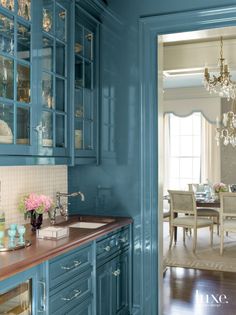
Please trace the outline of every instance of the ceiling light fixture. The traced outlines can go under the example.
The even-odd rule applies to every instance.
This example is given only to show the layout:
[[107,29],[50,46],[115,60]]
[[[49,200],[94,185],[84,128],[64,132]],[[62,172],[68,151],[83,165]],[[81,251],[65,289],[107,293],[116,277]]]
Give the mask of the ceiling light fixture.
[[217,78],[214,74],[211,78],[208,68],[206,67],[204,71],[204,85],[207,91],[211,93],[213,92],[219,94],[220,97],[226,97],[228,100],[233,99],[233,101],[236,97],[235,90],[236,86],[236,82],[232,81],[228,66],[225,62],[225,58],[223,58],[223,37],[220,37],[220,57],[219,62],[220,70],[220,74]]
[[232,103],[231,107],[231,111],[224,113],[223,114],[222,125],[220,122],[217,116],[216,121],[216,134],[215,138],[218,146],[220,143],[220,139],[226,147],[229,143],[230,144],[234,147],[236,147],[236,101],[233,100]]

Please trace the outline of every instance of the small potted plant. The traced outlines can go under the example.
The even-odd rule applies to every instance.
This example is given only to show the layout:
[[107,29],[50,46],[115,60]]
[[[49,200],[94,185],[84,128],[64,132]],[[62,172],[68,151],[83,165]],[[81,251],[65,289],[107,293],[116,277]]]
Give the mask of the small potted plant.
[[39,229],[42,223],[43,215],[43,213],[48,213],[48,214],[50,218],[50,211],[53,207],[54,205],[52,200],[49,196],[43,195],[38,195],[34,193],[30,193],[22,197],[19,203],[18,208],[24,215],[25,219],[30,218],[30,222],[32,226],[32,231],[36,231],[36,229]]

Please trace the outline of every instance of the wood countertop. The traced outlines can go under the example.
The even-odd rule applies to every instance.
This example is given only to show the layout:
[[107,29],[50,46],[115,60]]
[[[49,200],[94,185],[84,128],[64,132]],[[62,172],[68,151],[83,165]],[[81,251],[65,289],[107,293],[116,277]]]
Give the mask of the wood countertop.
[[[96,239],[119,228],[132,223],[132,219],[127,217],[113,217],[91,216],[75,216],[69,218],[68,222],[60,221],[56,224],[62,226],[81,221],[108,223],[105,225],[96,229],[74,228],[69,228],[69,236],[58,240],[53,240],[37,239],[35,233],[31,231],[31,226],[28,224],[26,225],[27,229],[25,239],[31,241],[32,245],[26,248],[8,252],[0,252],[0,281],[12,276],[17,273],[37,265],[56,256],[71,250],[81,245]],[[45,220],[43,226],[48,226],[48,220]]]

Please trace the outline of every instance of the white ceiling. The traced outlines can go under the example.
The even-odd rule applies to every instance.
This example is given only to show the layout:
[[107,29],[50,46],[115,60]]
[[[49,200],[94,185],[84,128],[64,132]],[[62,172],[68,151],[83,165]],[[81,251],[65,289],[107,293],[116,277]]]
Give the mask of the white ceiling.
[[163,49],[163,71],[164,69],[163,82],[164,88],[177,88],[184,87],[203,86],[203,79],[204,67],[208,67],[211,74],[214,74],[218,76],[219,71],[218,68],[218,63],[220,51],[220,36],[223,36],[223,55],[226,59],[226,61],[229,66],[230,72],[232,75],[232,79],[236,81],[236,27],[227,27],[227,28],[203,30],[204,31],[199,31],[162,35]]

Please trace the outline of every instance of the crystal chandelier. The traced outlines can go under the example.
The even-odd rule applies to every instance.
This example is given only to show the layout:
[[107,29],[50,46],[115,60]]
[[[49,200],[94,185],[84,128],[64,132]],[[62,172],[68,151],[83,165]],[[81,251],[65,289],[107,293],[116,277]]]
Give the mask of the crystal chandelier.
[[223,114],[222,124],[220,124],[218,117],[216,120],[216,134],[215,138],[218,146],[220,143],[220,139],[226,147],[229,143],[230,144],[234,147],[236,147],[236,110],[235,101],[233,101],[232,104],[232,110],[228,112]]
[[208,68],[205,68],[204,73],[204,85],[207,91],[211,93],[213,92],[219,94],[220,97],[226,97],[228,100],[236,98],[235,90],[236,86],[236,82],[232,81],[228,66],[225,62],[225,58],[223,58],[223,37],[220,37],[220,57],[219,62],[220,70],[220,74],[217,78],[214,74],[211,78]]

